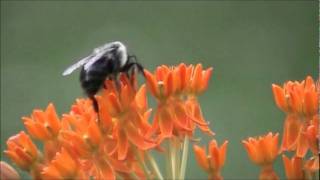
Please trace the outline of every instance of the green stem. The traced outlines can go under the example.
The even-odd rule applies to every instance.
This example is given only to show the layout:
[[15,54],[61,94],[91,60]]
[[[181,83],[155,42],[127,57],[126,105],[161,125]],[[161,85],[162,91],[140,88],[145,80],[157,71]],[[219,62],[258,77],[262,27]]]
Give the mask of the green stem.
[[176,145],[175,143],[176,147],[176,164],[175,162],[176,166],[176,178],[178,178],[180,174],[180,170],[181,166],[180,162],[181,160],[181,156],[182,144],[180,139],[178,138],[176,138]]
[[185,174],[187,162],[188,156],[189,140],[189,139],[186,135],[184,138],[183,146],[182,159],[180,169],[179,179],[182,180],[185,178]]
[[176,161],[176,149],[174,141],[174,139],[170,139],[170,144],[169,148],[170,154],[170,159],[171,169],[172,175],[172,179],[176,179],[176,163],[175,165]]
[[167,141],[167,149],[165,153],[166,155],[166,177],[168,178],[172,177],[171,166],[170,150],[169,152],[170,143],[168,139]]
[[164,179],[155,160],[154,159],[149,153],[150,152],[146,152],[146,155],[150,163],[152,168],[153,168],[154,171],[156,176],[157,176],[158,179],[162,180]]

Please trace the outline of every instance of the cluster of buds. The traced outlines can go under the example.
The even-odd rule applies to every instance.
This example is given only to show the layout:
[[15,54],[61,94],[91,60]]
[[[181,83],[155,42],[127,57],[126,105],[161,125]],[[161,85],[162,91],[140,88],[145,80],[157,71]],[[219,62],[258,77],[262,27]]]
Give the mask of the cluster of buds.
[[[189,139],[192,138],[196,127],[210,135],[214,134],[210,129],[202,114],[200,106],[197,100],[197,96],[206,90],[213,68],[203,70],[201,64],[188,66],[184,64],[175,67],[159,66],[154,75],[145,69],[146,84],[139,86],[135,75],[131,76],[121,74],[118,81],[106,80],[104,87],[99,94],[95,96],[99,108],[97,113],[94,109],[90,99],[78,99],[71,107],[71,111],[59,117],[53,104],[49,104],[45,110],[35,109],[30,117],[22,117],[23,121],[28,133],[22,132],[8,139],[7,143],[8,148],[5,152],[8,156],[18,167],[29,172],[34,179],[114,179],[118,178],[129,179],[164,179],[153,157],[149,152],[153,149],[164,152],[168,157],[171,167],[167,175],[174,179],[184,179],[188,154],[188,147]],[[226,151],[226,143],[220,151],[212,144],[209,151],[220,155],[219,165],[213,162],[215,174],[222,168]],[[154,96],[158,103],[152,116],[152,110],[148,107],[147,90]],[[43,145],[42,152],[31,139],[39,140]],[[169,143],[168,149],[162,147],[166,139]],[[154,118],[150,124],[150,117]]]
[[[315,83],[311,76],[307,76],[306,79],[301,82],[295,81],[296,82],[289,81],[284,84],[283,87],[273,84],[272,89],[274,96],[275,102],[279,109],[285,112],[286,116],[284,123],[281,147],[278,147],[278,133],[273,137],[270,133],[263,137],[253,138],[243,141],[245,147],[251,160],[262,167],[262,170],[260,174],[260,179],[279,179],[275,172],[272,170],[272,165],[277,156],[282,153],[283,161],[287,178],[290,179],[311,179],[319,169],[319,140],[320,136],[319,131],[319,87],[319,82]],[[288,151],[294,152],[294,156],[290,159],[284,154]],[[310,150],[312,155],[308,159],[307,154],[308,150]]]

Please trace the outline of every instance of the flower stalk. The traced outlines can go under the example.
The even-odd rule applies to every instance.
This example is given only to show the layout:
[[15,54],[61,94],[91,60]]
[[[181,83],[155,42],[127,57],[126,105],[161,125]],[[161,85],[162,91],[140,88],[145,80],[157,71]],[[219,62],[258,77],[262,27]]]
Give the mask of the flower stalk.
[[185,179],[185,175],[187,164],[188,156],[189,140],[188,136],[185,136],[184,139],[183,144],[182,157],[180,169],[179,179]]
[[148,159],[155,174],[157,178],[158,179],[162,180],[164,179],[157,164],[155,160],[150,154],[151,153],[146,153],[146,155]]

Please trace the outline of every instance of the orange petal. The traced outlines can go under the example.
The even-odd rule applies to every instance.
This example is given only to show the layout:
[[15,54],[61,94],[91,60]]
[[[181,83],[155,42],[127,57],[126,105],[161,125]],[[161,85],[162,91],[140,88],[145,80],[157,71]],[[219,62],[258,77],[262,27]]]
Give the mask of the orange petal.
[[108,114],[108,109],[107,105],[108,106],[105,99],[104,99],[100,96],[96,96],[96,100],[98,101],[99,107],[99,117],[100,119],[103,123],[104,127],[111,127],[112,119],[109,113]]
[[220,147],[219,152],[220,156],[219,156],[221,164],[220,165],[220,166],[224,166],[225,162],[227,149],[228,141],[225,141]]
[[291,92],[290,95],[289,104],[291,108],[292,111],[295,112],[302,112],[302,99],[299,95],[299,94],[295,92]]
[[59,119],[56,113],[56,111],[53,104],[51,103],[50,103],[47,108],[46,110],[46,114],[47,116],[48,122],[52,131],[55,134],[53,135],[57,135],[58,134],[61,127]]
[[140,88],[136,94],[135,99],[136,102],[138,107],[140,108],[138,109],[145,110],[146,110],[148,106],[147,98],[146,93],[146,86],[144,83]]
[[100,143],[102,139],[102,135],[100,130],[96,122],[95,121],[91,121],[88,128],[87,132],[91,142],[94,144],[92,145],[98,146]]
[[121,106],[119,101],[117,97],[114,93],[110,93],[108,96],[108,98],[107,102],[108,106],[107,106],[111,115],[114,116],[118,115],[121,111]]
[[312,116],[316,114],[317,114],[318,110],[318,101],[319,103],[318,98],[318,94],[315,92],[308,91],[305,93],[304,102],[304,112],[305,112],[307,116]]
[[45,113],[41,110],[36,110],[38,109],[34,110],[32,114],[32,118],[37,122],[43,124],[47,123],[46,122],[46,117]]
[[201,168],[202,168],[206,171],[209,171],[209,163],[207,158],[206,155],[205,149],[196,145],[193,146],[193,147],[195,154],[196,159]]
[[207,89],[211,75],[212,74],[213,68],[211,68],[207,69],[207,70],[203,72],[202,83],[203,81],[200,91],[203,91]]
[[303,175],[302,158],[297,157],[293,157],[291,160],[284,155],[282,155],[282,157],[285,169],[286,177],[289,179],[303,179]]
[[209,151],[211,167],[216,171],[219,171],[221,162],[220,161],[220,156],[219,151],[217,145],[218,147],[216,140],[211,140],[209,144]]
[[252,162],[257,163],[255,164],[260,164],[262,162],[262,158],[261,153],[256,150],[255,145],[251,142],[250,141],[250,137],[248,141],[242,141],[243,144],[246,150],[248,155]]
[[124,160],[126,157],[128,151],[129,145],[125,132],[124,132],[120,130],[118,132],[118,148],[117,146],[118,152],[118,160]]
[[297,143],[296,156],[299,157],[304,157],[306,154],[309,148],[307,137],[304,132],[303,134],[302,132],[302,127],[301,129],[297,139]]
[[199,92],[199,91],[201,88],[203,82],[202,81],[202,66],[201,64],[197,64],[193,73],[191,85],[193,91],[195,92]]
[[130,88],[127,84],[125,87],[124,85],[121,89],[120,98],[121,96],[120,101],[121,99],[121,104],[124,108],[128,107],[131,103],[133,99],[133,95],[132,93],[134,92],[130,91]]
[[48,166],[50,167],[46,167],[43,169],[41,175],[42,173],[42,178],[45,179],[61,179],[63,178],[57,169],[53,166]]
[[135,145],[142,150],[146,150],[151,148],[155,146],[155,144],[145,140],[144,138],[138,131],[131,123],[127,123],[126,126],[126,131],[125,131],[130,142],[131,142]]
[[302,125],[299,119],[294,115],[288,115],[285,120],[284,125],[283,135],[281,148],[283,152],[283,150],[287,150],[291,151],[296,149],[296,144],[300,129]]
[[164,138],[166,137],[170,137],[172,136],[173,128],[173,118],[168,109],[163,107],[161,111],[159,111],[159,125],[161,132],[161,133]]
[[157,82],[153,75],[148,71],[146,70],[144,70],[145,76],[146,77],[146,81],[147,85],[153,96],[157,97],[159,96],[159,92]]
[[115,178],[115,173],[112,167],[106,162],[104,163],[100,163],[99,167],[100,177],[97,179],[104,179],[111,180],[115,180],[116,176]]
[[170,96],[174,91],[174,86],[173,77],[173,73],[171,72],[169,72],[164,82],[165,92],[164,90],[164,95],[166,96]]
[[275,101],[277,106],[282,110],[286,112],[288,111],[288,107],[285,96],[284,90],[280,87],[278,85],[272,84],[272,89],[274,96]]
[[312,77],[311,76],[307,76],[305,82],[305,87],[306,89],[310,89],[314,84],[314,81]]

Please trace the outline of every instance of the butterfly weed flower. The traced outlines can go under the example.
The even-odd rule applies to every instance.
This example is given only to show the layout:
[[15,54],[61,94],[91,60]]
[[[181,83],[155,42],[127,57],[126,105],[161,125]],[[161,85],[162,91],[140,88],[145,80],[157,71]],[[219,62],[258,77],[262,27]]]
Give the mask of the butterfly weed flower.
[[44,167],[42,172],[41,174],[43,179],[83,179],[87,178],[85,174],[79,167],[79,162],[77,162],[77,159],[75,159],[63,148],[62,147],[61,152],[57,152],[55,156],[51,162],[46,166]]
[[46,109],[45,111],[39,109],[35,109],[32,113],[31,117],[23,117],[22,119],[26,128],[31,136],[36,139],[41,140],[44,144],[45,149],[44,152],[49,159],[50,159],[54,156],[55,152],[55,151],[59,150],[60,146],[59,141],[59,134],[62,127],[61,124],[60,120],[56,112],[54,105],[51,102]]
[[319,82],[315,83],[311,76],[307,76],[306,79],[300,82],[296,81],[289,81],[284,84],[283,87],[273,84],[272,88],[276,105],[283,111],[287,114],[284,124],[283,136],[282,141],[282,150],[292,151],[296,150],[298,156],[303,157],[306,153],[308,149],[307,139],[302,134],[306,129],[310,123],[314,116],[316,116],[318,111],[319,105],[319,98],[318,94],[319,86]]
[[20,132],[20,133],[14,136],[10,137],[7,141],[7,150],[3,152],[20,168],[27,171],[32,175],[34,179],[36,179],[40,177],[40,171],[42,164],[41,165],[42,157],[42,156],[39,151],[35,144],[32,141],[28,135],[23,131]]
[[196,159],[201,168],[206,171],[209,175],[208,179],[211,180],[222,180],[223,178],[220,173],[221,170],[224,165],[226,157],[226,153],[227,149],[228,141],[226,141],[219,147],[216,141],[217,140],[211,140],[209,144],[209,152],[207,156],[206,151],[204,147],[202,147],[195,145],[193,147]]
[[175,67],[170,67],[163,65],[157,68],[154,74],[151,73],[145,69],[145,74],[147,82],[147,85],[152,95],[156,98],[158,103],[153,124],[153,128],[158,130],[162,139],[182,134],[192,134],[195,125],[196,125],[209,134],[214,134],[208,127],[207,123],[202,116],[201,110],[197,101],[196,96],[202,93],[207,88],[208,82],[212,72],[212,68],[203,71],[201,63],[195,66],[187,66],[183,63]]
[[[171,168],[171,172],[167,172],[171,177],[173,179],[180,178],[184,178],[185,170],[185,166],[187,159],[186,153],[188,152],[188,136],[192,138],[195,127],[199,127],[203,131],[211,135],[215,134],[209,129],[208,124],[203,118],[200,106],[196,97],[205,91],[212,73],[212,67],[204,71],[201,64],[197,64],[196,66],[190,65],[188,66],[182,63],[180,65],[171,67],[164,65],[158,67],[153,74],[147,70],[144,71],[147,86],[151,93],[157,99],[157,107],[155,111],[151,132],[157,134],[157,140],[159,144],[164,140],[168,138],[168,145],[167,158],[168,164]],[[181,164],[175,163],[180,156],[180,144],[183,144],[181,159]]]
[[303,158],[295,156],[290,159],[285,155],[282,155],[282,157],[285,169],[286,177],[289,179],[299,179],[304,180],[302,179],[307,179],[306,176],[305,172],[303,170]]
[[242,141],[243,144],[246,150],[248,155],[252,162],[260,166],[261,168],[259,179],[279,179],[277,175],[274,171],[272,165],[279,153],[278,140],[279,133],[274,134],[270,132],[267,135],[258,137],[256,138],[250,137],[247,139]]

